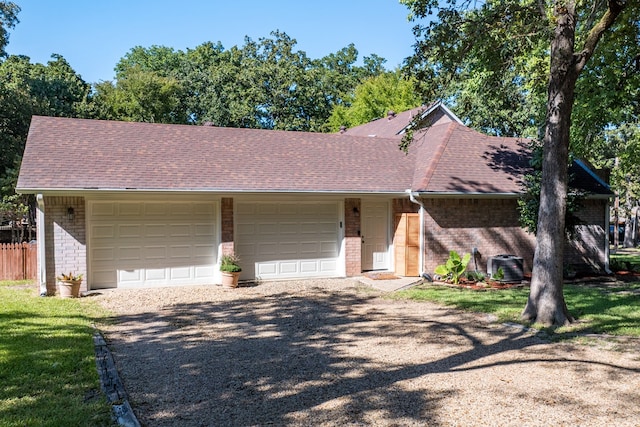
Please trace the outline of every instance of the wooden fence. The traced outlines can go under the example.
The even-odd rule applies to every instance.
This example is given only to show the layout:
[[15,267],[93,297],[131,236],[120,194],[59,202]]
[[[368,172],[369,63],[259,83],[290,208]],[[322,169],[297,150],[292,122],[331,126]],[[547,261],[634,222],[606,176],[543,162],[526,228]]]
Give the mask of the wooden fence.
[[19,244],[0,244],[0,280],[33,280],[37,279],[37,244],[21,243]]

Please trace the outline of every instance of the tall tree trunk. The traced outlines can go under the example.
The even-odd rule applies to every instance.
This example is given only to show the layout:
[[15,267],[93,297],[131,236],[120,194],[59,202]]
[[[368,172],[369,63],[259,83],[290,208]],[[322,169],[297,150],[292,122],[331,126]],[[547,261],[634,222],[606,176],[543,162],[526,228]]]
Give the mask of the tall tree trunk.
[[530,295],[522,315],[524,320],[533,321],[547,325],[565,325],[573,320],[567,309],[563,293],[563,268],[568,167],[571,115],[574,99],[575,84],[578,76],[574,64],[575,17],[574,6],[571,1],[565,5],[556,7],[557,23],[551,45],[551,57],[546,124],[543,142],[543,163],[539,211]]
[[523,320],[550,325],[564,325],[574,321],[567,309],[563,293],[564,231],[566,207],[568,158],[571,119],[576,81],[583,68],[592,55],[602,35],[614,22],[626,5],[615,0],[608,0],[608,9],[599,21],[594,25],[585,41],[583,50],[575,54],[575,31],[576,25],[575,0],[559,1],[556,4],[554,13],[556,25],[551,44],[550,73],[545,133],[543,140],[543,160],[540,202],[530,295],[522,315]]

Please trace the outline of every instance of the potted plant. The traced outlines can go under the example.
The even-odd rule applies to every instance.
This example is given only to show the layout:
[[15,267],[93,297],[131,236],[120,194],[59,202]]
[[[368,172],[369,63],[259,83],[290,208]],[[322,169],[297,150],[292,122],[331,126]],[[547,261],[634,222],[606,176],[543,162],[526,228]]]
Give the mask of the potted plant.
[[82,280],[82,274],[75,275],[71,272],[68,274],[63,274],[57,277],[58,285],[58,293],[61,298],[76,298],[80,296],[80,287]]
[[222,286],[233,288],[238,287],[238,282],[240,273],[242,270],[239,264],[239,257],[232,253],[222,255],[220,262],[220,269],[222,276]]

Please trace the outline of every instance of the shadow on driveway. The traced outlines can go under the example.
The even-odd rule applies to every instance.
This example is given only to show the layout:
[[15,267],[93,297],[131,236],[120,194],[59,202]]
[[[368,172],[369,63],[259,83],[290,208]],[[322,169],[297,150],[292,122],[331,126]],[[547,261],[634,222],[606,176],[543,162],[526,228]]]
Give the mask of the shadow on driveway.
[[[373,293],[354,289],[338,292],[319,289],[299,295],[284,292],[253,296],[250,289],[242,289],[236,298],[187,303],[173,302],[160,310],[117,316],[103,327],[136,414],[143,425],[234,425],[447,425],[478,420],[478,415],[497,418],[496,424],[509,425],[501,411],[511,413],[525,405],[535,408],[535,396],[555,388],[563,398],[556,408],[559,421],[581,422],[576,412],[592,403],[572,395],[571,388],[592,386],[607,378],[631,378],[637,387],[640,363],[627,365],[583,358],[564,344],[561,350],[525,330],[485,324],[479,317],[424,303],[388,301]],[[550,384],[559,367],[574,374],[555,385]],[[523,382],[522,371],[546,377]],[[623,398],[637,402],[640,396],[637,388]],[[610,407],[604,405],[599,416],[605,416]],[[497,409],[490,409],[485,402],[493,402]],[[554,419],[547,414],[545,423]]]

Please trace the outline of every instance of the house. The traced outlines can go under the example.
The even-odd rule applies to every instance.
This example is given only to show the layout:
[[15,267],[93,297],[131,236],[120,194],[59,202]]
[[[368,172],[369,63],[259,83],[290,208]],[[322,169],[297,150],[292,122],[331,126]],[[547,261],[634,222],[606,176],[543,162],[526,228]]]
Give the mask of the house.
[[[38,253],[41,290],[54,293],[56,275],[71,271],[85,274],[85,289],[221,283],[217,264],[220,254],[235,251],[243,262],[242,280],[357,276],[368,270],[389,270],[408,277],[430,272],[448,257],[448,251],[471,252],[475,247],[474,267],[483,271],[490,256],[510,253],[523,257],[525,270],[530,271],[535,239],[519,227],[516,205],[522,178],[529,170],[526,140],[486,136],[467,127],[442,104],[397,114],[336,134],[329,134],[43,117],[33,117],[18,180],[17,191],[36,195],[38,206]],[[601,270],[607,267],[608,187],[583,164],[577,164],[575,178],[592,192],[581,216],[585,223],[578,243],[567,247],[567,261]],[[432,125],[426,130],[417,132],[407,154],[397,148],[401,138],[415,114]]]

